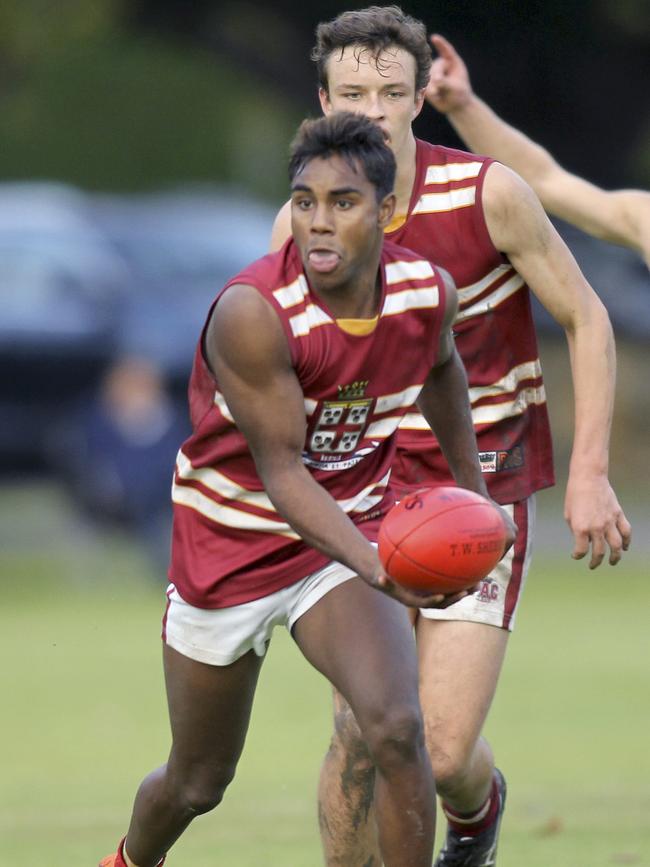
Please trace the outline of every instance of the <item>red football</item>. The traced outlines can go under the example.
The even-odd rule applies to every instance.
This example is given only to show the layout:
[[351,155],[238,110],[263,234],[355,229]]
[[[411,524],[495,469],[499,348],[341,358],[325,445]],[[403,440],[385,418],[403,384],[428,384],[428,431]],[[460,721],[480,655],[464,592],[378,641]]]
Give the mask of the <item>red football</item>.
[[422,489],[406,496],[385,516],[380,528],[378,540],[379,556],[387,574],[397,582],[411,589],[447,594],[467,589],[488,575],[503,555],[506,541],[506,525],[498,509],[481,495],[462,488],[447,486]]

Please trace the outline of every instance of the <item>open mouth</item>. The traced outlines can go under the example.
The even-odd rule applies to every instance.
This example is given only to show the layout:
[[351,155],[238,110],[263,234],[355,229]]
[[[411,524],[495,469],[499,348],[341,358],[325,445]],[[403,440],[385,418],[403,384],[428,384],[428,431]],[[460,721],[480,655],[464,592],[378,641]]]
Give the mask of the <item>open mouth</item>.
[[323,249],[313,249],[308,254],[308,261],[312,269],[319,273],[328,273],[333,271],[337,266],[340,260],[340,256],[334,251]]

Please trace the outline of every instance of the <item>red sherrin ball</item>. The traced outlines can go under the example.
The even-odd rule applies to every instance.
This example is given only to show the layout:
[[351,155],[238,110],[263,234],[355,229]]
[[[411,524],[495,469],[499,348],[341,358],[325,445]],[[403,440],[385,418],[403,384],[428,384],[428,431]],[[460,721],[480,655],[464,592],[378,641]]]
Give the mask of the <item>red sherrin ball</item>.
[[506,526],[498,509],[479,494],[458,487],[443,486],[417,491],[406,496],[387,513],[380,527],[378,541],[379,556],[388,576],[409,589],[446,594],[467,589],[489,574],[503,555],[506,541]]

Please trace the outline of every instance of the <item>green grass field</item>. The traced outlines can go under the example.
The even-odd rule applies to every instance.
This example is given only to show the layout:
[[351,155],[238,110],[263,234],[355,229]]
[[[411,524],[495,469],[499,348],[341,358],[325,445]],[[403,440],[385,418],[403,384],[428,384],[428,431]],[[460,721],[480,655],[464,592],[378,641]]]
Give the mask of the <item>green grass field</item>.
[[[0,864],[15,867],[91,867],[113,847],[125,828],[135,787],[146,772],[164,760],[169,743],[161,674],[159,633],[164,589],[141,577],[147,568],[135,551],[118,539],[91,542],[67,522],[61,503],[49,493],[42,498],[36,520],[25,521],[22,494],[0,497],[0,515],[5,543],[0,559],[3,599],[0,608],[2,763],[0,774]],[[504,822],[498,867],[607,867],[618,864],[650,865],[650,651],[648,571],[644,556],[629,557],[626,565],[591,573],[585,566],[539,554],[529,581],[488,732],[509,783],[509,803]],[[182,867],[317,867],[321,862],[315,815],[315,789],[319,765],[329,734],[329,694],[325,682],[304,663],[288,638],[278,631],[262,674],[248,742],[237,777],[219,810],[197,821],[176,846],[168,863]]]

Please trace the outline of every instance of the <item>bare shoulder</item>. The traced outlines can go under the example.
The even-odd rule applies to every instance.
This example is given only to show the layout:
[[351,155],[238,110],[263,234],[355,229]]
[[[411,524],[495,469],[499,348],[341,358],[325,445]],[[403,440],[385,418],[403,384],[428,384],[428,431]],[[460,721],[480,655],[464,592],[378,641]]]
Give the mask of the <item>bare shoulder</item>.
[[496,248],[506,254],[519,249],[524,240],[547,244],[553,231],[552,226],[536,194],[526,181],[511,169],[499,163],[492,163],[486,173],[483,190],[483,209],[489,234]]
[[488,167],[485,177],[483,189],[483,205],[485,212],[494,215],[501,215],[505,212],[519,212],[528,208],[532,208],[536,211],[543,211],[539,198],[528,183],[515,171],[500,163],[494,162]]
[[223,363],[236,367],[251,367],[271,364],[273,360],[283,360],[288,357],[288,347],[278,316],[269,303],[254,286],[244,284],[234,284],[225,291],[214,307],[206,330],[205,351],[209,364],[214,371]]
[[291,202],[287,201],[282,207],[276,216],[273,226],[271,236],[270,251],[274,252],[280,249],[285,242],[291,235]]

